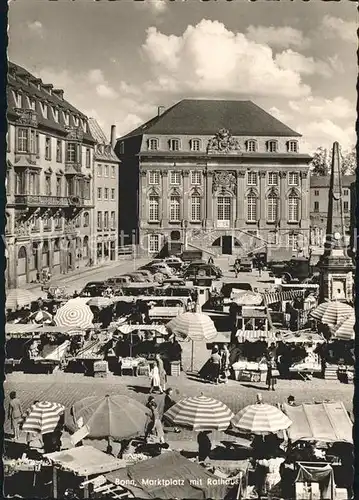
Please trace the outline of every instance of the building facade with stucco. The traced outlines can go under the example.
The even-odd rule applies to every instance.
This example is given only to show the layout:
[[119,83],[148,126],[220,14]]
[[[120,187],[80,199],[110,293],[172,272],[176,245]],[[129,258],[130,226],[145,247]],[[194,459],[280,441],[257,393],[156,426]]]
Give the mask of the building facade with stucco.
[[157,116],[117,141],[115,151],[121,161],[120,186],[120,226],[129,237],[136,237],[142,253],[152,255],[162,252],[179,253],[184,250],[199,249],[212,254],[247,254],[251,252],[266,252],[269,258],[284,258],[308,252],[310,219],[309,212],[309,168],[310,156],[300,152],[300,135],[250,101],[198,100],[184,99],[165,111],[160,110]]

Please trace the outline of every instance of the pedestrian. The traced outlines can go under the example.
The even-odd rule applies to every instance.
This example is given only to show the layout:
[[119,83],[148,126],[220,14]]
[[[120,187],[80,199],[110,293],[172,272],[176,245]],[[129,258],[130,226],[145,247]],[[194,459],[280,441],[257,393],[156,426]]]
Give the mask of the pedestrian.
[[287,399],[287,404],[290,406],[297,406],[295,399],[296,398],[292,395],[290,395]]
[[210,265],[214,265],[214,260],[212,256],[210,256],[208,260],[208,264]]
[[225,383],[229,382],[228,381],[228,378],[230,374],[229,367],[230,369],[230,365],[229,358],[230,354],[228,348],[226,344],[224,344],[221,353],[221,374],[223,377]]
[[158,390],[162,393],[163,392],[160,386],[160,380],[159,369],[157,363],[155,362],[152,369],[149,374],[150,378],[150,383],[151,385],[150,392],[151,394],[154,390]]
[[258,269],[259,277],[263,276],[262,275],[263,264],[261,260],[259,260],[258,263]]
[[165,370],[163,361],[160,355],[161,354],[156,354],[156,363],[158,367],[158,370],[160,382],[160,392],[162,393],[166,388],[167,378],[167,374]]
[[197,438],[198,448],[198,460],[201,464],[202,463],[209,457],[211,451],[212,445],[211,441],[208,435],[210,431],[200,431],[198,434]]
[[161,420],[159,414],[157,406],[157,403],[153,400],[149,403],[149,407],[151,411],[152,415],[153,426],[152,430],[156,432],[155,433],[160,443],[164,443],[165,441],[164,436],[164,432]]
[[20,436],[20,424],[22,419],[23,413],[21,402],[17,397],[16,391],[10,391],[10,399],[8,411],[8,418],[11,424],[11,428],[14,435],[14,440],[17,441]]
[[211,381],[217,384],[219,383],[219,379],[221,364],[221,357],[218,351],[218,346],[214,346],[210,359],[211,369]]
[[274,358],[269,357],[267,361],[267,377],[266,381],[268,388],[268,390],[272,390],[275,391],[275,386],[277,382],[277,379],[279,375],[279,371],[278,371],[276,362]]

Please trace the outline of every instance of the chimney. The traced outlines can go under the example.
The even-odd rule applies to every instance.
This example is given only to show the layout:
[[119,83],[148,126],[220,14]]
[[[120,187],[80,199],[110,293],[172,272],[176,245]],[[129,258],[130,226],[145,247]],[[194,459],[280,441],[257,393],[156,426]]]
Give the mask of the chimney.
[[64,97],[64,90],[60,89],[53,89],[52,93],[58,97],[59,97],[62,101]]
[[158,116],[160,116],[164,113],[165,109],[165,106],[159,106],[158,109]]
[[51,84],[43,84],[42,86],[44,90],[48,92],[50,94],[52,93],[53,85]]
[[113,125],[111,127],[111,136],[110,143],[112,148],[114,149],[116,144],[116,127],[117,126]]

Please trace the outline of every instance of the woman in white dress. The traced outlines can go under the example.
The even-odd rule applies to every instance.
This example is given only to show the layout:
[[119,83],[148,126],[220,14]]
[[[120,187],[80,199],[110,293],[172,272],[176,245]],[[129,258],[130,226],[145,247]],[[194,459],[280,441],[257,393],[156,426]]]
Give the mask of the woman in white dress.
[[155,389],[160,391],[162,394],[162,392],[159,369],[157,363],[154,363],[154,365],[149,375],[151,384],[150,393],[152,393]]
[[262,466],[266,468],[266,473],[264,483],[264,492],[267,496],[268,500],[280,498],[280,485],[281,481],[280,468],[285,459],[280,457],[275,458],[274,457],[267,459],[262,459],[257,461],[258,465]]

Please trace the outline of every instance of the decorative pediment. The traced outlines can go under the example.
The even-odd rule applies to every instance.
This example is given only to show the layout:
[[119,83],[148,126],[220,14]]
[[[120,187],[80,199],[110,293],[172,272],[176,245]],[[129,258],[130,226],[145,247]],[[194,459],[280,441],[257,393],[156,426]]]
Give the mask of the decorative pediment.
[[176,196],[181,197],[181,193],[178,188],[175,187],[170,190],[170,195],[172,196]]
[[50,174],[50,176],[53,172],[52,168],[51,167],[50,165],[44,172],[46,174]]
[[259,193],[257,189],[253,187],[252,187],[248,189],[247,188],[246,197],[253,196],[254,196],[258,198],[259,197]]
[[201,189],[197,186],[196,186],[191,189],[191,196],[202,196],[203,194]]
[[288,191],[287,196],[287,198],[292,197],[296,197],[300,198],[301,197],[301,193],[300,192],[297,188],[293,187]]
[[229,192],[232,194],[236,195],[237,191],[237,183],[236,176],[234,171],[215,171],[213,174],[213,180],[212,189],[213,193]]
[[159,190],[155,187],[151,187],[148,192],[148,196],[155,196],[159,197],[160,195]]
[[64,175],[64,171],[61,169],[59,169],[56,171],[56,175],[60,176]]
[[266,197],[275,197],[279,198],[279,191],[277,187],[273,186],[270,188],[269,188],[266,194]]
[[207,148],[207,153],[219,153],[226,154],[240,151],[240,147],[239,143],[230,133],[227,129],[220,129],[213,138],[209,140]]

